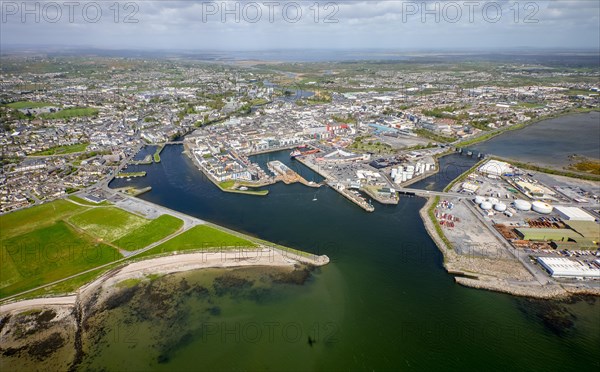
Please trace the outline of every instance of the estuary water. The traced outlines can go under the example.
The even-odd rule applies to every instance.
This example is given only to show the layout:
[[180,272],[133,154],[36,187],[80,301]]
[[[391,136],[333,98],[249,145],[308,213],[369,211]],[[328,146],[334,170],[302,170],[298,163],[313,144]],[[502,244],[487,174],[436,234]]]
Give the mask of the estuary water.
[[[130,181],[116,180],[110,186],[152,186],[152,191],[143,195],[143,199],[273,242],[318,254],[328,254],[331,263],[298,280],[278,280],[280,273],[268,268],[220,270],[212,269],[174,275],[133,290],[131,299],[110,310],[97,322],[103,332],[97,333],[93,352],[87,353],[81,365],[84,369],[207,370],[492,370],[523,369],[588,370],[600,367],[600,301],[588,299],[570,302],[535,301],[487,291],[460,287],[443,268],[442,255],[428,235],[418,213],[426,200],[418,197],[402,197],[398,206],[375,205],[375,213],[365,212],[328,187],[314,189],[299,185],[272,184],[266,197],[222,193],[203,176],[182,152],[182,145],[165,147],[161,155],[161,163],[133,168],[148,171],[147,176]],[[413,186],[436,190],[472,165],[475,160],[454,154],[441,160],[442,173]],[[319,180],[319,176],[289,158],[287,151],[256,156],[255,161],[281,160],[310,180]],[[147,292],[152,285],[157,292]]]
[[477,144],[472,147],[475,151],[499,156],[523,162],[561,168],[570,165],[569,156],[576,154],[577,155],[600,160],[600,112],[596,111],[590,113],[571,115],[545,120],[516,131],[509,131],[502,134],[485,142]]

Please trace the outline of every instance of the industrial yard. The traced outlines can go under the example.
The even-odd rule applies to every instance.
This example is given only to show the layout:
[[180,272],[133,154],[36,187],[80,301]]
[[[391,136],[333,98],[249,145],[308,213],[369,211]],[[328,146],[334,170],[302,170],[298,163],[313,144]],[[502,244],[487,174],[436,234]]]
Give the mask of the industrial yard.
[[[596,279],[600,279],[600,252],[597,245],[600,241],[599,208],[599,187],[597,183],[526,171],[499,160],[488,160],[449,190],[465,196],[442,199],[432,210],[436,221],[456,256],[451,267],[474,274],[489,274],[482,259],[492,259],[499,264],[514,263],[508,272],[498,273],[497,277],[512,280],[512,284],[519,286],[530,285],[536,281],[541,285],[563,284],[593,289],[599,287]],[[470,270],[464,270],[465,264],[456,264],[466,259],[470,260]],[[523,267],[529,271],[529,275],[523,275]],[[475,261],[482,265],[471,265]]]

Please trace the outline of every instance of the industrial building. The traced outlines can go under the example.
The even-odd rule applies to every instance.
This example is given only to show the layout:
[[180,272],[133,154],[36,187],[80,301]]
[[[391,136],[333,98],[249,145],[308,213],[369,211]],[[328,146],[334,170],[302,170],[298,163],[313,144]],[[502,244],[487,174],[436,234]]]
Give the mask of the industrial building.
[[596,267],[577,261],[562,257],[538,257],[537,261],[549,272],[552,277],[567,278],[600,278],[600,270]]
[[560,216],[563,220],[576,221],[589,221],[594,222],[595,218],[591,215],[578,207],[566,206],[555,206],[554,209]]
[[479,185],[469,182],[464,182],[461,187],[461,189],[474,194],[474,192],[475,194],[480,187],[479,186]]
[[546,191],[542,188],[529,182],[521,181],[517,181],[516,184],[520,190],[524,192],[527,195],[534,197],[544,197]]
[[508,173],[512,173],[512,166],[505,162],[494,160],[490,160],[479,167],[478,171],[483,174],[495,176],[501,176]]
[[518,228],[514,230],[522,240],[541,241],[577,241],[583,238],[581,235],[574,231],[569,229],[541,228]]
[[[584,221],[569,221],[565,223],[567,226],[595,244],[600,243],[600,226],[596,222]],[[579,239],[578,242],[582,242]]]

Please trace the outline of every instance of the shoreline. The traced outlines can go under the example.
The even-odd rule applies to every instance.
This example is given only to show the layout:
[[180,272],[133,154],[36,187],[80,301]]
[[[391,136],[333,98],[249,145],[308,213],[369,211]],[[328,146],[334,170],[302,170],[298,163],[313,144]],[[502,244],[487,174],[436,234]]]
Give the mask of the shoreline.
[[[426,204],[418,211],[428,234],[437,246],[443,257],[443,267],[449,275],[453,275],[456,283],[466,287],[480,289],[509,294],[515,296],[542,299],[551,299],[556,300],[565,299],[577,295],[585,295],[600,296],[600,288],[595,291],[587,289],[582,289],[572,285],[564,284],[559,284],[543,285],[533,281],[516,284],[516,280],[498,275],[491,275],[482,271],[466,270],[462,267],[461,256],[455,252],[452,248],[448,248],[442,237],[440,237],[435,227],[435,223],[429,216],[428,211],[437,198],[428,196]],[[479,257],[480,263],[491,263],[492,260]],[[470,260],[475,259],[471,257]]]
[[529,126],[546,120],[550,120],[570,115],[585,114],[593,112],[600,112],[600,109],[596,108],[589,108],[585,109],[572,109],[559,112],[529,120],[525,122],[506,127],[491,133],[485,133],[480,136],[451,144],[454,147],[461,148],[487,141],[507,132],[523,129]]
[[[246,268],[256,268],[272,275],[294,276],[298,272],[311,272],[311,265],[301,265],[301,261],[291,258],[287,253],[276,248],[262,247],[229,251],[215,250],[177,254],[133,262],[112,269],[77,289],[73,294],[56,297],[46,297],[23,300],[0,305],[0,319],[2,323],[2,364],[13,368],[60,370],[75,370],[80,368],[84,357],[96,341],[93,325],[98,319],[106,319],[105,312],[123,303],[119,300],[136,292],[144,299],[147,294],[138,288],[151,288],[155,280],[161,283],[171,281],[174,275],[181,273],[192,273],[196,270],[208,269],[223,270],[216,272],[208,272],[209,277],[215,273],[224,277],[233,274],[227,269]],[[324,259],[318,266],[326,264],[330,261],[326,256],[319,256]],[[175,286],[170,289],[176,292],[181,287]],[[99,327],[100,335],[105,327]],[[204,287],[195,288],[207,290]]]
[[320,260],[313,260],[275,248],[264,247],[257,249],[243,249],[232,251],[213,250],[188,253],[176,253],[166,256],[149,258],[138,261],[133,261],[106,272],[92,281],[82,286],[73,294],[53,297],[42,297],[8,302],[0,305],[0,315],[37,309],[49,308],[74,308],[86,302],[90,296],[100,290],[106,295],[118,290],[117,284],[129,279],[143,279],[151,275],[163,275],[211,268],[268,267],[293,268],[299,264],[307,264],[315,266],[322,266],[329,263],[329,258],[325,256],[319,256]]

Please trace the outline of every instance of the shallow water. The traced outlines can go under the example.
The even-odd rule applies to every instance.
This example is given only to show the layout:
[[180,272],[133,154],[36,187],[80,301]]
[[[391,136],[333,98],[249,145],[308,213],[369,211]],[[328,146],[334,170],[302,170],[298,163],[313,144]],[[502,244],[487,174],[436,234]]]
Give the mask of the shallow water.
[[[402,197],[398,206],[375,205],[375,213],[366,213],[329,188],[312,189],[301,185],[276,184],[268,187],[270,194],[265,197],[223,193],[203,177],[178,146],[166,146],[161,155],[162,163],[138,167],[149,172],[146,177],[133,180],[127,184],[154,187],[144,199],[277,243],[331,257],[331,264],[315,271],[303,286],[264,282],[266,290],[253,297],[253,287],[241,287],[237,294],[200,300],[188,298],[177,290],[171,292],[177,325],[169,328],[128,318],[132,305],[126,304],[111,314],[110,321],[130,324],[143,339],[160,339],[164,341],[135,346],[109,341],[82,365],[113,366],[119,360],[128,362],[132,369],[271,369],[276,370],[385,369],[497,369],[518,368],[587,369],[599,365],[600,333],[600,302],[568,304],[546,301],[540,306],[508,295],[461,287],[443,270],[441,254],[426,232],[418,213],[426,200],[414,197]],[[312,172],[290,160],[287,151],[258,157],[259,162],[278,159],[300,170],[308,180]],[[215,271],[205,270],[180,275],[190,281],[209,283],[217,275]],[[441,164],[455,164],[452,172],[460,174],[475,161],[451,155]],[[439,190],[451,179],[449,170],[447,176],[439,175],[416,186]],[[557,329],[548,325],[553,319],[570,319]],[[219,306],[219,314],[206,314],[208,306]],[[115,180],[110,187],[123,185],[125,180]],[[157,359],[166,352],[167,358]]]
[[508,158],[522,162],[552,166],[561,168],[570,165],[569,156],[575,154],[600,160],[600,112],[596,112],[565,116],[543,121],[516,131],[509,131],[487,141],[473,146],[472,149],[476,151]]

